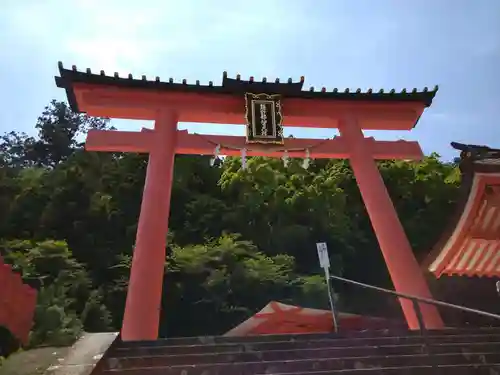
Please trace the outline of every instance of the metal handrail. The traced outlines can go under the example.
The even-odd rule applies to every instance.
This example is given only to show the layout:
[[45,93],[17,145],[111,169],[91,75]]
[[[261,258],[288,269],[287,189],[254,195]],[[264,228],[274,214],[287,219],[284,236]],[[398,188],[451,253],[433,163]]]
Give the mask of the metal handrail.
[[368,289],[376,290],[384,293],[394,295],[398,297],[407,299],[421,303],[424,303],[432,305],[445,307],[462,311],[469,312],[488,317],[500,320],[500,315],[495,314],[483,311],[449,303],[441,301],[420,297],[398,292],[391,290],[359,282],[341,277],[332,275],[331,274],[329,278],[341,281],[347,283],[355,285]]
[[[430,339],[429,340],[427,329],[421,312],[420,303],[424,303],[436,306],[440,306],[462,311],[474,313],[478,315],[484,316],[500,320],[500,315],[490,313],[480,310],[465,307],[441,301],[411,295],[363,283],[337,276],[330,275],[328,279],[328,286],[330,289],[330,279],[341,281],[350,284],[359,286],[366,289],[374,290],[409,300],[413,303],[413,307],[417,318],[421,335],[423,339],[423,349],[428,356],[433,356],[433,345]],[[441,371],[434,360],[431,364],[432,369],[431,372],[434,375],[439,375]]]

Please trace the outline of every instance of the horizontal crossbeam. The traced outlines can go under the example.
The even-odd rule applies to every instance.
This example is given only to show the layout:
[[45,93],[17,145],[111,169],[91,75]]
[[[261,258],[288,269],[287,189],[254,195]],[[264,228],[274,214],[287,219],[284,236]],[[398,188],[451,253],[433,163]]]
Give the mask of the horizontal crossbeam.
[[[211,135],[189,134],[187,130],[177,131],[176,154],[212,155],[217,145],[220,145],[220,155],[239,156],[242,149],[246,149],[246,156],[253,156],[281,157],[286,150],[290,157],[304,158],[307,149],[311,158],[329,158],[342,159],[349,158],[351,152],[348,145],[342,137],[336,137],[332,139],[308,139],[286,138],[283,146],[279,145],[266,146],[246,143],[246,138],[241,136]],[[155,132],[149,129],[144,129],[140,132],[124,131],[92,130],[88,133],[85,148],[89,151],[126,152],[149,153],[154,146]],[[370,149],[374,159],[421,160],[423,154],[418,142],[408,141],[377,141],[373,138],[365,138],[366,147]]]

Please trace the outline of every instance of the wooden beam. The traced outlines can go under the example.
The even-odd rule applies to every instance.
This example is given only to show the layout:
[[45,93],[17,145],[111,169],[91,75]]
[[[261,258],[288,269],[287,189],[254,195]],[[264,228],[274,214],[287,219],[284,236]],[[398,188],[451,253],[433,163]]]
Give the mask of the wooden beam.
[[[176,154],[212,155],[217,145],[221,146],[220,155],[237,156],[241,155],[241,149],[247,148],[247,156],[257,156],[282,157],[286,149],[290,157],[305,158],[305,149],[309,149],[311,158],[349,158],[349,150],[341,137],[327,140],[321,139],[306,139],[286,138],[284,146],[247,145],[245,137],[237,136],[213,135],[189,134],[187,130],[177,132],[177,141]],[[130,152],[146,153],[149,151],[154,131],[149,129],[144,129],[140,132],[95,130],[89,131],[86,144],[86,150],[93,151]],[[418,142],[404,141],[377,141],[372,138],[365,138],[366,148],[370,148],[374,159],[387,159],[420,160],[423,154]]]
[[500,186],[487,186],[492,190],[485,193],[485,198],[489,207],[498,208],[500,208]]
[[[153,120],[158,109],[167,107],[175,109],[178,113],[180,122],[239,124],[245,124],[243,111],[244,107],[244,98],[221,94],[205,95],[189,93],[167,93],[136,90],[124,90],[113,88],[91,88],[87,85],[75,85],[75,93],[78,99],[80,110],[92,116],[149,120]],[[412,128],[424,110],[422,103],[403,102],[383,103],[322,100],[311,100],[291,98],[286,98],[282,100],[284,112],[284,125],[296,127],[337,128],[337,119],[355,114],[364,129],[408,130]]]
[[90,130],[88,132],[85,144],[85,150],[90,151],[125,152],[148,153],[150,148],[152,138],[155,134],[152,132],[140,132],[120,131],[98,130]]
[[492,232],[491,231],[487,232],[480,232],[472,233],[470,234],[470,238],[474,240],[481,240],[489,242],[492,241],[499,241],[500,239],[500,233],[496,232]]
[[483,229],[485,228],[475,228],[470,230],[468,234],[468,237],[475,240],[493,241],[497,241],[500,240],[500,229],[496,228],[492,227],[494,228]]

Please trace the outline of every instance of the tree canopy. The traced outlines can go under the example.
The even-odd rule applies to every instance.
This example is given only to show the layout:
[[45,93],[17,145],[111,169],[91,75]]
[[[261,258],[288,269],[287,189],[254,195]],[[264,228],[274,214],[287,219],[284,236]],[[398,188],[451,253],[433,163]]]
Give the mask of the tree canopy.
[[[211,167],[207,156],[176,156],[163,293],[161,335],[177,336],[184,335],[220,334],[242,321],[272,299],[312,307],[328,307],[328,301],[317,259],[315,244],[322,241],[328,243],[333,273],[357,280],[392,288],[381,254],[348,161],[344,160],[314,160],[307,170],[301,167],[301,160],[292,160],[286,169],[280,160],[260,157],[249,158],[246,170],[242,169],[240,158],[226,157]],[[39,279],[40,293],[31,343],[63,342],[81,330],[94,331],[120,328],[147,161],[146,155],[84,152],[82,145],[84,133],[92,128],[110,129],[110,120],[72,113],[66,103],[54,101],[48,105],[35,124],[38,135],[33,137],[13,131],[0,137],[0,253],[23,277]],[[421,259],[440,233],[456,199],[460,176],[456,164],[442,162],[435,153],[420,162],[384,161],[378,164],[417,257]],[[388,306],[377,302],[368,311],[366,303],[372,296],[340,287],[336,292],[343,311],[379,314]]]

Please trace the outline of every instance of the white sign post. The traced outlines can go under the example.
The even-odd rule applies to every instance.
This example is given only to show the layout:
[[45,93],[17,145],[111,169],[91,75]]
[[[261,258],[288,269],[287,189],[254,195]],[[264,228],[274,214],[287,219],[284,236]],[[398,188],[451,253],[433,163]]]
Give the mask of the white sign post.
[[330,277],[329,273],[330,263],[328,252],[327,244],[323,242],[316,244],[319,259],[320,267],[324,270],[327,287],[329,300],[330,304],[335,332],[338,332],[338,328],[336,316],[334,306],[334,302],[331,288],[330,283]]
[[330,266],[328,251],[326,243],[322,242],[323,243],[318,243],[316,244],[317,248],[320,265],[323,269],[327,268],[327,270]]

